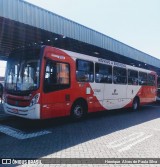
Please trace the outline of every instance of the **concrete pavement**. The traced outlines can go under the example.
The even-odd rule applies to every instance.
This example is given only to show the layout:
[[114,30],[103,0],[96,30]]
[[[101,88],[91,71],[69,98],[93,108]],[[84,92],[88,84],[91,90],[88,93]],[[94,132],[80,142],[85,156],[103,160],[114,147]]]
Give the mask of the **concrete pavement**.
[[12,116],[7,114],[4,112],[3,103],[0,103],[0,121],[3,120],[11,118]]
[[[155,157],[159,162],[160,154],[160,109],[160,104],[155,104],[151,105],[147,105],[140,108],[138,112],[133,112],[130,110],[119,110],[108,112],[93,113],[80,121],[74,121],[64,118],[39,121],[24,119],[16,119],[4,121],[1,123],[0,130],[0,157],[5,159],[12,158],[20,158],[25,159],[38,158],[36,159],[45,158],[51,158],[42,162],[44,163],[53,163],[51,164],[23,164],[23,161],[13,161],[15,166],[38,166],[42,167],[46,166],[48,167],[52,166],[59,167],[81,167],[79,166],[88,167],[106,166],[109,167],[156,167],[160,166],[160,164],[156,164]],[[102,158],[106,159],[106,164],[94,164],[93,162],[96,158]],[[124,160],[124,164],[116,164],[113,162],[118,160],[118,158]],[[113,158],[112,164],[107,163],[109,158]],[[70,161],[76,164],[66,164]],[[134,164],[138,157],[138,164]],[[86,164],[85,162],[89,162],[91,164]],[[88,160],[84,158],[92,158]],[[148,163],[148,158],[149,160],[151,164]],[[129,159],[126,162],[125,159]]]

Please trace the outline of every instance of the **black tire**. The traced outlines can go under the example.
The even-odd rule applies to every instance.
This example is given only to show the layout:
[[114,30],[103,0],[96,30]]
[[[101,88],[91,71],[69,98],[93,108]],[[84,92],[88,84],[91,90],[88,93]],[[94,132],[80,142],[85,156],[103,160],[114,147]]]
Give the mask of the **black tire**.
[[79,119],[83,118],[86,112],[86,106],[84,102],[82,101],[78,101],[74,103],[71,110],[71,115],[73,119]]
[[139,99],[138,98],[134,98],[132,105],[132,109],[133,111],[137,111],[139,108]]

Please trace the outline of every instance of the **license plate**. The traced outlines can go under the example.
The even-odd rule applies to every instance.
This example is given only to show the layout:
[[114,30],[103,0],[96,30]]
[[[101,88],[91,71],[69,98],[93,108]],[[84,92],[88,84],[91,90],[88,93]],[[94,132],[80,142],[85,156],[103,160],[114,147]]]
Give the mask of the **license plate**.
[[18,113],[18,109],[14,109],[16,108],[12,109],[13,112]]

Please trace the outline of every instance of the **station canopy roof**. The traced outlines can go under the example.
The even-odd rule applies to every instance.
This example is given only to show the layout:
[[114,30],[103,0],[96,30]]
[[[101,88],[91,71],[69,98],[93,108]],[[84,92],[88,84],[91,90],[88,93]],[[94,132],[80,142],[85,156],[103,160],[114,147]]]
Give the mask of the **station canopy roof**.
[[105,58],[110,60],[119,62],[140,67],[156,71],[160,75],[160,60],[120,42],[103,34],[98,32],[65,18],[43,9],[26,2],[22,0],[0,0],[0,60],[7,60],[9,53],[14,50],[21,48],[39,45],[48,45],[89,55],[99,57]]

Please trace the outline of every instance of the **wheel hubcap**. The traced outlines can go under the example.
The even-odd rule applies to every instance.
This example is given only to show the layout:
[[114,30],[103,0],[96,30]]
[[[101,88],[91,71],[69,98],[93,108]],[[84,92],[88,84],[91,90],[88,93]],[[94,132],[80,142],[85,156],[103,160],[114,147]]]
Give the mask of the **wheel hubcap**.
[[81,106],[77,105],[74,110],[74,113],[76,117],[81,117],[83,113],[83,110]]
[[135,101],[133,105],[133,107],[136,111],[138,105],[136,101]]

